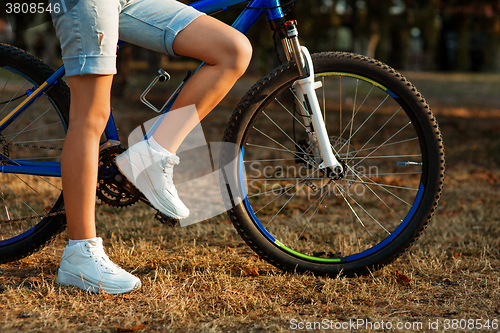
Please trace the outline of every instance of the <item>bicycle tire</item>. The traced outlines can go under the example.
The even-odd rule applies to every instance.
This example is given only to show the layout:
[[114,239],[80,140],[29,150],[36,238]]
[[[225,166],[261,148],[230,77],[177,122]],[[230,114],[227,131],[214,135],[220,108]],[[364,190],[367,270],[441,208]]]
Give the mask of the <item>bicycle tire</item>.
[[[60,177],[52,177],[7,173],[2,173],[0,183],[0,200],[4,207],[0,214],[0,264],[23,258],[42,248],[66,228],[66,220],[63,211],[64,207]],[[69,88],[60,80],[32,103],[25,112],[5,128],[1,134],[0,158],[2,166],[12,164],[20,160],[42,160],[52,162],[60,162],[60,153],[68,124],[70,99]],[[31,92],[54,73],[52,69],[34,56],[11,45],[0,44],[0,117],[7,115]],[[42,218],[33,218],[33,216],[42,216]]]
[[[339,148],[337,158],[345,162],[344,168],[352,173],[351,178],[346,175],[340,180],[334,181],[319,170],[314,179],[311,167],[299,159],[313,161],[312,144],[301,146],[295,136],[300,122],[298,113],[292,112],[292,102],[287,106],[283,105],[287,93],[296,100],[290,87],[298,78],[298,71],[294,62],[284,64],[261,79],[250,89],[234,111],[226,128],[223,141],[235,144],[236,149],[224,151],[220,156],[227,184],[237,184],[237,189],[231,188],[223,194],[231,221],[243,239],[262,259],[285,271],[311,272],[318,275],[336,276],[341,273],[348,276],[365,274],[390,263],[411,247],[428,225],[438,204],[444,180],[445,160],[442,138],[437,122],[428,104],[416,88],[398,72],[379,61],[357,54],[338,52],[326,52],[313,55],[315,73],[323,87],[323,96],[338,96],[325,91],[325,86],[340,87],[337,108],[323,99],[323,113],[330,109],[339,114],[326,128],[340,120],[339,135],[330,137],[332,146]],[[265,167],[280,171],[275,167],[284,160],[289,160],[287,167],[300,164],[307,174],[295,178],[295,185],[283,187],[284,178],[275,173],[270,176],[263,172]],[[317,181],[316,187],[323,198],[314,208],[304,206],[308,199],[296,195],[299,185],[310,193],[315,193],[312,178]],[[374,163],[391,171],[378,174],[378,178],[364,175],[360,172],[356,158],[365,163]],[[346,112],[341,108],[344,102],[352,106],[352,118],[342,127],[342,117]],[[348,194],[352,186],[365,186],[365,197]],[[398,129],[406,116],[411,125],[404,125],[397,134],[398,142],[389,134]],[[377,132],[366,127],[373,123],[382,124],[388,115],[392,115]],[[285,127],[282,114],[293,120],[293,130]],[[404,153],[391,157],[390,151],[421,151],[416,154]],[[370,141],[384,142],[377,146],[365,148]],[[321,206],[327,197],[334,203],[329,206]],[[249,171],[266,177],[253,179]],[[295,206],[286,206],[293,199],[301,203]],[[323,209],[323,220],[313,216]],[[272,187],[262,185],[271,176]],[[395,185],[384,184],[392,176]],[[311,215],[308,221],[301,222],[306,213]],[[297,188],[293,196],[286,188]],[[362,93],[367,95],[361,105],[355,103],[362,100]],[[271,192],[274,197],[261,198]],[[385,150],[390,156],[378,155]],[[394,203],[394,212],[387,203]],[[378,101],[385,95],[385,99],[377,106]],[[373,107],[367,99],[373,97]],[[258,164],[249,168],[248,163]],[[338,185],[343,180],[347,185]],[[403,187],[396,182],[405,182]],[[349,136],[342,137],[347,130]],[[330,193],[333,186],[335,196]],[[261,129],[270,128],[268,133]],[[333,81],[325,82],[325,77]]]

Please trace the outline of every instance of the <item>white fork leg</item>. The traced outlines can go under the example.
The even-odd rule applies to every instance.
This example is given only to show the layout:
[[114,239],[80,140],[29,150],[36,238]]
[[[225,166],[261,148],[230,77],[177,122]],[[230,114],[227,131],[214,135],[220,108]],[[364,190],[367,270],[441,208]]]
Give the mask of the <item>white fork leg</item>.
[[316,141],[317,141],[320,153],[324,163],[321,163],[320,168],[329,168],[339,175],[343,170],[342,166],[336,158],[331,145],[322,114],[318,99],[316,94],[315,89],[321,87],[320,81],[316,84],[314,80],[314,69],[312,59],[307,48],[301,45],[301,50],[308,67],[309,76],[298,80],[294,84],[294,88],[299,86],[299,89],[295,89],[298,98],[302,105],[302,109],[310,113],[305,117],[306,125],[309,124],[309,115],[314,129],[314,137],[313,133],[309,133],[310,139]]

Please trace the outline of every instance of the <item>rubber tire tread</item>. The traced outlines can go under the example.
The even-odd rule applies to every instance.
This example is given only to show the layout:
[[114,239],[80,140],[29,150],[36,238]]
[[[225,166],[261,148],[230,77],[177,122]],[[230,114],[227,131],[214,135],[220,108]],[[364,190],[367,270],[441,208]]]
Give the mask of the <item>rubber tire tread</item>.
[[[317,275],[337,276],[341,273],[346,276],[365,275],[390,263],[407,251],[421,235],[429,223],[437,207],[442,190],[445,174],[445,158],[443,140],[435,117],[421,93],[402,75],[384,63],[365,56],[343,52],[325,52],[312,55],[315,68],[334,67],[336,71],[340,71],[362,75],[393,89],[398,96],[406,95],[413,110],[418,110],[411,121],[417,121],[423,126],[424,136],[432,159],[428,165],[438,172],[430,172],[425,185],[425,191],[418,209],[404,231],[385,247],[364,258],[350,262],[338,264],[317,264],[286,253],[263,235],[251,218],[246,210],[244,203],[231,207],[229,202],[226,203],[231,221],[244,241],[263,259],[276,267],[285,271],[311,272]],[[250,89],[233,112],[224,134],[223,141],[240,145],[245,131],[245,126],[251,125],[251,119],[257,111],[271,101],[268,97],[285,84],[295,81],[298,77],[298,71],[294,62],[288,62],[266,75]],[[232,160],[235,156],[221,156],[221,164]]]
[[[0,263],[5,263],[21,259],[37,251],[45,246],[49,243],[59,234],[66,229],[66,219],[65,214],[50,217],[46,217],[36,225],[35,230],[29,235],[11,244],[0,246]],[[54,72],[51,68],[33,55],[25,51],[10,45],[0,43],[0,66],[7,65],[29,77],[39,85],[51,76]],[[64,81],[60,80],[53,86],[46,93],[60,110],[67,125],[69,120],[70,90]],[[50,212],[60,211],[64,208],[62,192]]]

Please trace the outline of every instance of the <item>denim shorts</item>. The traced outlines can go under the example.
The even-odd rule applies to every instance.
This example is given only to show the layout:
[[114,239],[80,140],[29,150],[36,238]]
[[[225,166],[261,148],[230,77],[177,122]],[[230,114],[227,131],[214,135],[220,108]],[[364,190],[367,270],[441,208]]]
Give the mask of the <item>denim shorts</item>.
[[118,39],[155,51],[175,56],[172,46],[174,39],[178,33],[198,17],[204,14],[175,0],[50,0],[54,4],[58,3],[60,10],[57,15],[54,11],[52,17],[57,35],[61,43],[62,57],[65,67],[67,76],[90,74],[116,74],[116,53]]

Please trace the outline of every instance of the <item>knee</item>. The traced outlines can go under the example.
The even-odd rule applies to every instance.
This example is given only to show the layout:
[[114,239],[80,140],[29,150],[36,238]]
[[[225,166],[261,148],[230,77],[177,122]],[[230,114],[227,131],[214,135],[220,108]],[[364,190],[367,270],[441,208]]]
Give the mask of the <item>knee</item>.
[[109,118],[109,108],[106,109],[102,108],[96,108],[89,110],[82,110],[77,107],[72,107],[74,108],[70,108],[70,113],[69,130],[80,133],[84,138],[88,138],[89,140],[93,140],[96,138],[100,138],[105,128]]
[[240,76],[244,74],[247,69],[251,59],[252,55],[252,45],[248,39],[245,35],[241,34],[239,39],[237,42],[237,49],[235,53],[235,70]]
[[227,46],[225,52],[222,53],[223,58],[222,61],[224,61],[226,67],[239,77],[244,74],[250,62],[252,55],[252,46],[250,42],[246,36],[236,31],[234,35],[231,39]]
[[109,118],[109,112],[105,111],[101,112],[94,117],[87,119],[87,125],[90,132],[95,136],[96,136],[100,137],[102,134],[105,128]]

